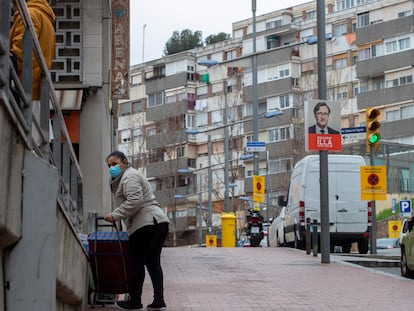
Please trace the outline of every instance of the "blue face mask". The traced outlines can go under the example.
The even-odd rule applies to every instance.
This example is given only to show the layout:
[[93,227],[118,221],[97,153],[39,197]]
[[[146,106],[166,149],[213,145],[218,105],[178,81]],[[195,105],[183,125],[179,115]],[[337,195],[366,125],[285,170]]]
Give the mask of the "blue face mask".
[[119,176],[122,172],[120,165],[118,163],[118,165],[110,167],[109,170],[109,172],[112,178],[115,178]]

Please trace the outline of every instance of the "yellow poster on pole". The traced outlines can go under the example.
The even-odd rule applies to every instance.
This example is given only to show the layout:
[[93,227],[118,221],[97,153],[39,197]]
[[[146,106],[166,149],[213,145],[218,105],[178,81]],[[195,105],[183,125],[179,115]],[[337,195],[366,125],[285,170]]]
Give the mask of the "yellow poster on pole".
[[386,166],[361,166],[360,171],[361,200],[386,200]]
[[254,175],[253,178],[253,201],[255,202],[259,202],[264,203],[265,201],[265,177],[263,176]]

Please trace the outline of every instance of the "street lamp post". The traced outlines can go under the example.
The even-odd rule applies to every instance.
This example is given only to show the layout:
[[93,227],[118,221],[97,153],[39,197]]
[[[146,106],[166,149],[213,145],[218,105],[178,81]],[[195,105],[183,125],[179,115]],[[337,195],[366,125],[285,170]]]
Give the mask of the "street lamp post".
[[[256,0],[252,0],[252,37],[253,43],[252,41],[253,46],[252,65],[252,93],[253,105],[252,109],[253,113],[253,141],[258,141],[258,117],[257,119],[258,111],[258,106],[257,83],[257,71],[256,38]],[[259,169],[259,164],[258,159],[254,158],[254,164],[253,171],[254,175],[258,175]]]
[[224,158],[225,156],[224,163],[225,161],[224,176],[225,189],[224,200],[224,210],[225,212],[229,212],[229,161],[229,130],[227,124],[228,124],[227,111],[228,107],[227,94],[227,82],[225,79],[223,84],[224,92],[224,98],[225,106],[223,116],[224,120],[223,125],[224,123]]

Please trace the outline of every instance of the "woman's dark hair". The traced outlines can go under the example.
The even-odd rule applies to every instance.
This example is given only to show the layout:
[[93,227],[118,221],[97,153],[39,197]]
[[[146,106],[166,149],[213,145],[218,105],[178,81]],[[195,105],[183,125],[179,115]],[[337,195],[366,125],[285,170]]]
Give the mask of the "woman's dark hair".
[[120,159],[122,160],[120,161],[126,161],[127,164],[128,162],[128,160],[124,153],[120,151],[114,151],[108,155],[106,159],[107,161],[110,157],[114,156]]

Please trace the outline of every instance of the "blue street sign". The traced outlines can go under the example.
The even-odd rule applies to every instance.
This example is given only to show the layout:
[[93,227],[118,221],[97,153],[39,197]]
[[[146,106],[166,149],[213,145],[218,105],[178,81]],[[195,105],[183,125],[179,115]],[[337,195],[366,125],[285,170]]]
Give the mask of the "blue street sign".
[[341,134],[345,134],[358,133],[365,133],[366,131],[366,127],[364,126],[358,126],[360,127],[356,127],[342,128],[341,130]]
[[246,143],[246,150],[249,152],[257,152],[266,151],[266,144],[267,143],[258,141],[260,142],[251,141]]
[[400,200],[400,214],[403,216],[407,217],[411,216],[411,200]]

